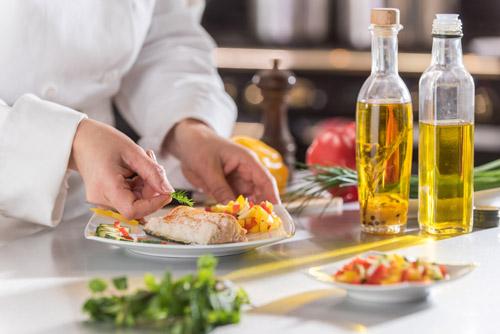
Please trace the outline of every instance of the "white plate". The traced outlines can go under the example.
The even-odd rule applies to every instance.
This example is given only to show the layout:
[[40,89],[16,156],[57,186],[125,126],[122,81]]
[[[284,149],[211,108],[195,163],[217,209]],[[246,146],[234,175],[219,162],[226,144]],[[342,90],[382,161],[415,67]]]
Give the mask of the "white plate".
[[[164,244],[152,244],[137,242],[132,242],[109,239],[96,236],[95,231],[99,224],[112,224],[115,220],[111,218],[94,214],[89,221],[85,229],[84,234],[85,238],[91,240],[117,246],[137,254],[158,257],[195,258],[205,254],[211,254],[215,256],[221,256],[238,254],[246,252],[262,246],[269,245],[290,237],[294,235],[295,231],[295,226],[290,215],[282,205],[275,205],[274,209],[276,213],[281,219],[283,223],[283,229],[265,233],[258,233],[247,235],[249,241],[214,245],[189,245],[171,242]],[[143,231],[141,225],[129,225],[122,223],[123,226],[130,226],[132,229],[132,235],[139,236],[154,240],[159,240],[146,235]],[[169,210],[161,210],[153,215],[164,215]]]
[[[392,303],[416,301],[425,299],[429,294],[431,289],[437,286],[445,284],[460,278],[470,273],[478,265],[474,264],[445,264],[449,274],[449,279],[428,283],[418,283],[408,282],[386,285],[360,285],[337,282],[334,280],[332,275],[338,271],[343,265],[351,261],[353,258],[336,263],[323,266],[310,268],[307,273],[316,280],[330,284],[345,290],[349,297],[360,300],[379,303]],[[359,255],[361,257],[382,253],[376,252],[370,252]]]

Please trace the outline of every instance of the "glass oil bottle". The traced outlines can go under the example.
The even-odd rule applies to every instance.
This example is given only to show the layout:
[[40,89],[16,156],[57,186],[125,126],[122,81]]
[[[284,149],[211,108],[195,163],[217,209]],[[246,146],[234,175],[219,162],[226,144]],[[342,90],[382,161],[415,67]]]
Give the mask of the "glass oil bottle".
[[406,86],[398,74],[397,49],[397,35],[402,27],[399,23],[399,10],[392,8],[372,8],[370,29],[372,36],[372,73],[362,86],[358,96],[356,115],[356,154],[361,222],[362,231],[375,234],[398,234],[404,231],[407,220],[412,154],[412,135],[413,127],[411,97]]
[[432,61],[430,66],[422,75],[419,85],[419,223],[422,230],[427,233],[441,235],[466,233],[472,231],[473,189],[473,170],[474,104],[474,81],[463,65],[461,44],[462,26],[457,14],[437,14],[433,24],[432,32],[433,36]]

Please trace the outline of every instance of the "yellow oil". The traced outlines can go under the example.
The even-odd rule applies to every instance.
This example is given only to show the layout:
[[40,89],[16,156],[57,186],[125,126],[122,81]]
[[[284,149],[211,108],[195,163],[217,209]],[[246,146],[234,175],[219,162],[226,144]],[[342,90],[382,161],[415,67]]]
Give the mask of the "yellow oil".
[[466,233],[472,231],[473,189],[473,124],[456,121],[441,121],[437,124],[420,122],[419,127],[419,221],[421,229],[425,232],[432,234],[451,234]]
[[409,187],[411,171],[412,149],[412,108],[411,103],[385,103],[377,104],[358,102],[356,115],[357,119],[356,144],[356,149],[358,177],[358,188],[361,218],[361,224],[363,232],[378,234],[395,234],[403,232],[407,221]]

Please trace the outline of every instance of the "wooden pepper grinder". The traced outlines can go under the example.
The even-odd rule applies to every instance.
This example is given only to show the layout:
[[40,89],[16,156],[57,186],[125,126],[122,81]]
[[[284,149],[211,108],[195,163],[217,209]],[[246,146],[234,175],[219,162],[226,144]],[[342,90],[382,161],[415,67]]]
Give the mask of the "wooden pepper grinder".
[[280,59],[273,59],[273,68],[270,70],[264,70],[260,71],[254,76],[252,80],[260,89],[263,97],[262,106],[264,130],[262,141],[279,151],[283,158],[289,170],[289,178],[291,178],[295,165],[295,158],[296,146],[289,129],[287,113],[288,113],[287,98],[288,93],[296,81],[294,74],[289,71],[278,70]]

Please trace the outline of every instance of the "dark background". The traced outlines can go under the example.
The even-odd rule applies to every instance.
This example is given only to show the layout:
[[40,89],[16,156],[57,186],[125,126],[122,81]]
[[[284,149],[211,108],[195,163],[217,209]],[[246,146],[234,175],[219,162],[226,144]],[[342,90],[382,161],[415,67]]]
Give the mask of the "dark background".
[[[399,33],[399,52],[431,53],[431,24],[436,10],[459,13],[463,23],[464,34],[463,43],[464,53],[476,54],[475,40],[485,37],[500,37],[500,1],[486,0],[460,0],[446,1],[423,0],[390,1],[336,0],[326,1],[308,0],[209,0],[201,22],[220,47],[230,47],[268,49],[303,49],[308,50],[341,48],[346,50],[370,52],[369,44],[361,45],[354,40],[364,34],[368,35],[368,23],[362,20],[361,7],[368,11],[370,6],[391,5],[401,9],[401,23],[406,27]],[[297,158],[303,161],[306,148],[311,143],[313,126],[319,121],[331,117],[345,117],[354,119],[355,103],[358,92],[369,71],[353,71],[349,69],[332,71],[326,69],[310,71],[292,69],[299,80],[295,88],[294,95],[289,109],[290,127],[298,146]],[[500,78],[496,75],[474,75],[476,86],[476,165],[500,158],[500,102]],[[307,20],[306,13],[316,5],[327,7],[326,15],[316,15],[314,19],[321,20],[328,28],[319,37],[312,34],[305,37],[299,32],[283,41],[271,40],[258,34],[259,19],[256,8],[260,6],[262,14],[272,12],[271,19],[278,26],[289,21],[300,28]],[[259,106],[248,98],[254,96],[247,90],[251,84],[251,78],[258,69],[230,69],[220,68],[219,70],[228,91],[238,105],[239,113],[238,121],[249,122],[258,122],[261,116]],[[412,93],[414,108],[414,121],[418,120],[418,82],[420,74],[410,73],[400,73]],[[500,55],[500,48],[491,47],[494,56]],[[353,3],[357,3],[358,8],[347,8]],[[351,36],[347,32],[358,31],[357,35]],[[270,19],[262,16],[264,21]],[[415,162],[418,155],[414,153]]]

